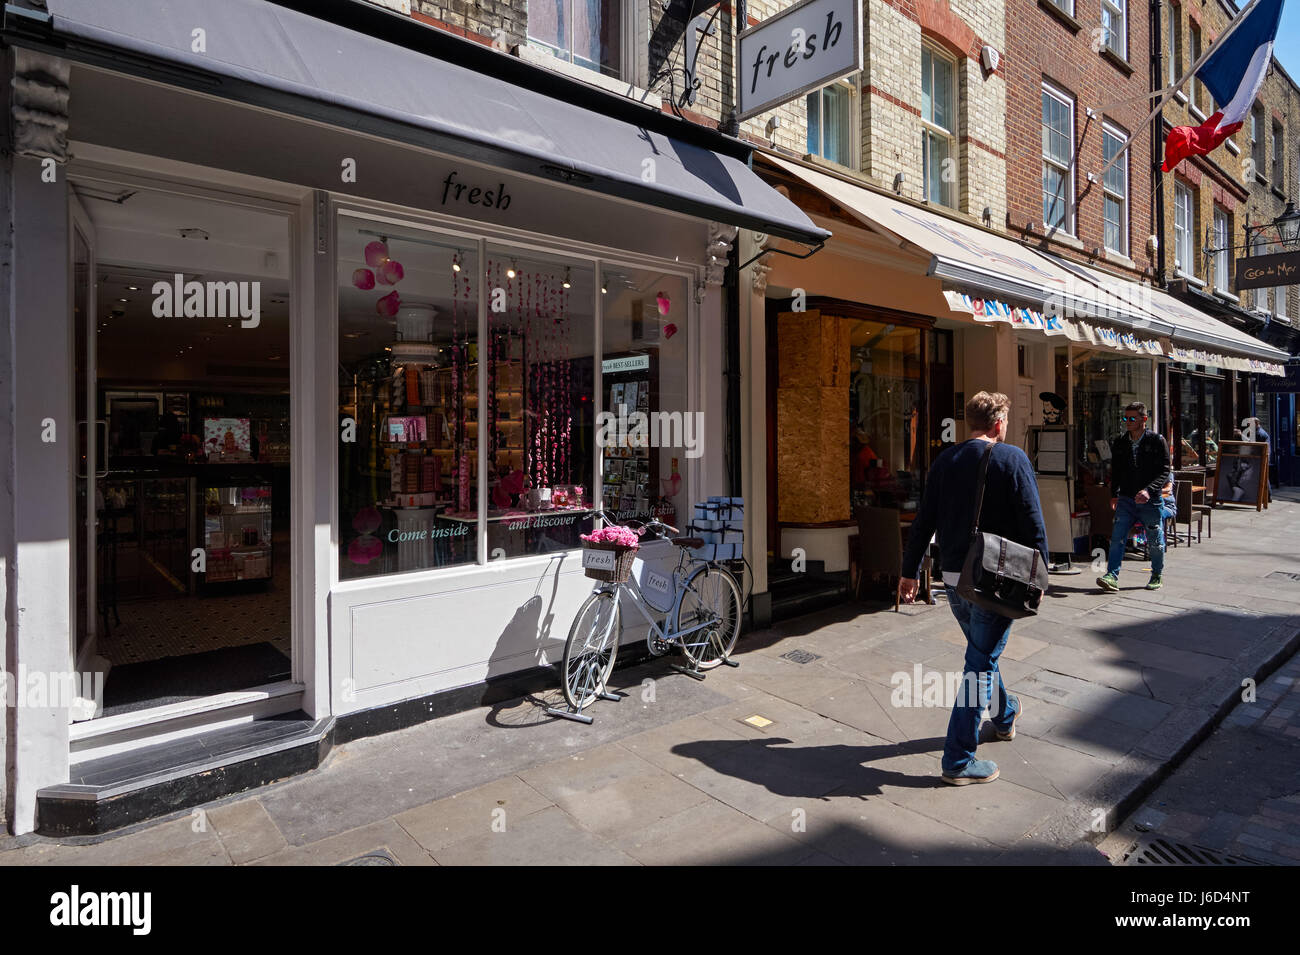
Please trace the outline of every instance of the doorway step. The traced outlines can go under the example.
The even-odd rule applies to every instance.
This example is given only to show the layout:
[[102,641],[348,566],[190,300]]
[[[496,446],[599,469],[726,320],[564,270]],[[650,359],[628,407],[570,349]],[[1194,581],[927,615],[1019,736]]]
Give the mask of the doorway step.
[[803,572],[794,572],[787,560],[769,560],[768,577],[769,589],[772,599],[772,618],[774,622],[792,618],[842,603],[849,598],[848,572],[825,572],[824,561],[808,560]]
[[51,836],[81,836],[103,834],[133,823],[190,808],[317,768],[327,756],[333,743],[334,717],[316,720],[299,709],[159,742],[79,760],[75,751],[68,783],[51,786],[37,792],[39,834]]

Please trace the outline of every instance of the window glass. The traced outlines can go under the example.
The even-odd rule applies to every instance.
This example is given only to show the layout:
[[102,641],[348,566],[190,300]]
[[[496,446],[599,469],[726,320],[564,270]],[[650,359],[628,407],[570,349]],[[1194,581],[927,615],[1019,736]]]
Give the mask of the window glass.
[[[1108,353],[1090,353],[1076,348],[1073,365],[1074,377],[1073,402],[1079,472],[1083,483],[1106,483],[1110,477],[1109,451],[1103,452],[1097,442],[1108,444],[1123,431],[1122,410],[1130,402],[1141,401],[1150,409],[1152,405],[1153,361],[1143,358],[1128,358]],[[1155,428],[1150,421],[1148,427]]]
[[922,131],[922,152],[925,195],[926,200],[955,206],[955,188],[951,171],[954,164],[952,136],[955,119],[954,104],[953,62],[923,46],[922,51],[922,118],[928,125]]
[[1272,148],[1273,162],[1272,181],[1280,189],[1285,180],[1284,169],[1283,127],[1275,122],[1272,127]]
[[[1122,254],[1127,253],[1127,176],[1128,172],[1127,153],[1122,153],[1120,157],[1106,172],[1104,179],[1104,241],[1107,248]],[[1119,153],[1124,141],[1121,136],[1109,129],[1103,128],[1103,149],[1105,162],[1109,162]]]
[[[1197,62],[1202,54],[1202,44],[1200,27],[1194,22],[1190,22],[1189,26],[1190,54],[1193,62]],[[1194,76],[1190,84],[1192,105],[1204,111],[1206,104],[1206,91],[1199,78]]]
[[1182,46],[1181,39],[1181,27],[1178,8],[1171,6],[1169,10],[1168,31],[1168,45],[1169,49],[1168,58],[1169,83],[1172,85],[1182,78],[1183,72]]
[[1227,247],[1230,243],[1230,231],[1227,212],[1216,205],[1214,211],[1213,232],[1213,245],[1216,250],[1214,254],[1214,284],[1217,290],[1230,291],[1230,251]]
[[920,416],[921,332],[917,329],[864,320],[843,320],[849,322],[850,352],[850,487],[851,507],[871,506],[894,507],[904,511],[915,511],[920,498],[925,455],[923,425]]
[[1102,17],[1103,41],[1107,48],[1123,58],[1126,54],[1126,32],[1124,8],[1124,0],[1103,0],[1101,7]]
[[1043,169],[1043,207],[1045,228],[1059,228],[1069,231],[1070,225],[1068,210],[1071,195],[1069,166],[1072,153],[1072,134],[1071,105],[1044,89],[1042,96],[1043,125],[1042,129]]
[[808,152],[844,166],[854,167],[854,155],[852,131],[852,88],[846,84],[837,82],[807,95],[806,100],[808,120]]
[[414,571],[477,560],[477,465],[471,411],[477,399],[478,268],[474,241],[344,215],[338,222],[339,396],[339,562],[341,579]]
[[487,403],[482,407],[476,394],[468,403],[467,433],[471,442],[486,441],[488,462],[487,552],[489,559],[553,552],[581,546],[579,535],[591,529],[594,417],[593,406],[594,304],[597,291],[590,263],[505,246],[489,245],[486,264],[488,342],[479,355],[486,359]]
[[602,286],[602,361],[600,382],[603,412],[595,437],[600,455],[603,507],[617,522],[654,516],[683,529],[692,518],[691,503],[702,498],[687,487],[688,461],[699,457],[704,450],[703,414],[690,410],[688,390],[690,349],[688,284],[683,276],[605,264]]
[[615,77],[621,76],[622,11],[621,0],[528,0],[527,31],[530,45],[548,50],[566,61]]
[[1175,183],[1175,267],[1189,274],[1193,271],[1194,265],[1192,257],[1192,205],[1190,189],[1181,183]]

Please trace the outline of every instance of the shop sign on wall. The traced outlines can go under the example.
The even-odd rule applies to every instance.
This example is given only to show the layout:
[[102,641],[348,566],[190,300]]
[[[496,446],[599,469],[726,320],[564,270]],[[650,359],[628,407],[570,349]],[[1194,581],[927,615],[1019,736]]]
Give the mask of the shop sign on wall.
[[1293,252],[1238,258],[1236,262],[1235,283],[1237,290],[1300,284],[1300,251]]
[[803,0],[779,14],[740,34],[737,64],[738,118],[742,120],[780,105],[835,80],[863,69],[861,0]]

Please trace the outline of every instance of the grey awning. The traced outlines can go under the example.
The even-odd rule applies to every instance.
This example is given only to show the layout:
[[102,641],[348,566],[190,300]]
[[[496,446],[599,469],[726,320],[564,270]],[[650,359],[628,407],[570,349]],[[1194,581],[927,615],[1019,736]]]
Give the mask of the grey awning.
[[[42,45],[75,59],[338,125],[706,219],[712,219],[803,242],[817,242],[827,237],[799,208],[753,174],[744,159],[549,96],[536,90],[262,0],[47,0],[49,17],[6,10],[6,38],[18,44]],[[202,29],[205,51],[196,53],[195,29]]]

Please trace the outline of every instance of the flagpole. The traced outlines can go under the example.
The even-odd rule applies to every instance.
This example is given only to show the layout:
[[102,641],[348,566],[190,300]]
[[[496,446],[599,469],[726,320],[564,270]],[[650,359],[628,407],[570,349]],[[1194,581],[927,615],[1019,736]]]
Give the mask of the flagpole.
[[1261,0],[1252,0],[1249,4],[1233,19],[1225,30],[1191,67],[1178,82],[1162,91],[1161,99],[1139,126],[1135,127],[1139,132],[1130,137],[1096,176],[1100,180],[1128,149],[1142,129],[1146,126],[1159,114],[1166,102],[1188,82],[1196,72],[1222,45],[1244,20],[1250,12]]

